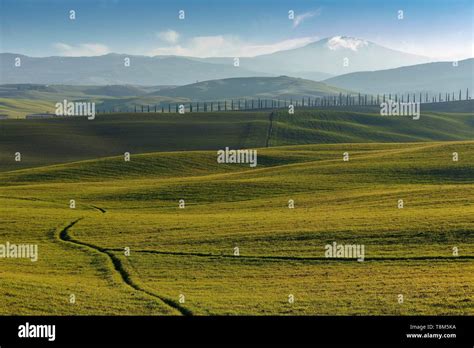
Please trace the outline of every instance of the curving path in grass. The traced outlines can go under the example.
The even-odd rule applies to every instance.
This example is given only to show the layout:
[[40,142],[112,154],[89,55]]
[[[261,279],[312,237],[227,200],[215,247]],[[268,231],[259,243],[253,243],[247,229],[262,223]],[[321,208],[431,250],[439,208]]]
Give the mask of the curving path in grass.
[[[145,289],[133,281],[129,272],[125,268],[121,260],[110,250],[88,243],[77,240],[70,235],[70,229],[83,219],[82,217],[71,222],[59,231],[59,239],[64,242],[70,243],[94,250],[99,253],[103,254],[111,260],[114,266],[115,271],[119,274],[124,283],[135,290],[153,297],[161,301],[180,312],[182,315],[189,316],[194,315],[191,311],[180,304],[172,300],[156,294],[150,291]],[[107,210],[98,207],[93,207],[103,213]]]

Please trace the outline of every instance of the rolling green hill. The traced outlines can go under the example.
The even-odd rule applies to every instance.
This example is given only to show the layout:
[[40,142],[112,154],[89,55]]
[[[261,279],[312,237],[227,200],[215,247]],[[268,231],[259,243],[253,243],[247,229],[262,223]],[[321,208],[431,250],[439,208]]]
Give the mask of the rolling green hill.
[[291,115],[284,111],[279,111],[274,113],[272,130],[269,142],[269,146],[312,143],[350,143],[373,142],[401,142],[447,140],[474,140],[474,113],[454,113],[422,112],[419,120],[414,120],[410,117],[381,116],[376,113],[326,110],[322,111],[303,110]]
[[46,100],[24,99],[4,98],[0,98],[0,114],[4,114],[13,119],[20,119],[25,118],[25,115],[35,113],[54,113],[55,111],[54,103]]
[[245,98],[250,99],[264,98],[271,99],[281,99],[300,98],[303,96],[324,96],[348,92],[346,90],[333,87],[320,82],[285,76],[277,77],[253,77],[233,78],[205,81],[155,92],[156,95],[172,97],[184,97],[194,101],[199,100],[207,101],[216,100]]
[[[36,166],[54,163],[61,163],[94,158],[121,155],[126,152],[133,154],[160,151],[218,149],[226,146],[237,147],[264,147],[268,126],[268,113],[260,112],[233,112],[221,113],[159,114],[97,115],[93,121],[82,118],[60,118],[41,120],[8,120],[0,121],[0,170]],[[13,162],[15,152],[21,152],[22,162]]]
[[28,114],[34,113],[55,112],[55,103],[61,102],[65,99],[69,101],[84,101],[96,103],[96,110],[110,110],[119,108],[122,110],[133,111],[135,106],[146,105],[155,105],[161,103],[174,103],[187,101],[187,98],[173,98],[151,95],[151,93],[164,89],[170,88],[174,86],[155,86],[151,87],[124,85],[88,86],[58,85],[16,84],[10,84],[8,85],[0,85],[0,114],[6,114],[11,118],[23,118]]
[[333,87],[320,82],[285,76],[278,77],[254,77],[232,78],[206,81],[177,87],[169,86],[142,87],[126,85],[94,86],[46,85],[25,84],[0,85],[0,97],[3,101],[0,111],[16,118],[25,115],[27,110],[34,112],[44,112],[44,108],[35,110],[26,106],[30,104],[34,106],[36,101],[54,110],[54,104],[61,100],[95,102],[97,110],[118,110],[122,112],[134,111],[134,107],[149,106],[153,107],[157,104],[157,111],[171,103],[186,103],[200,101],[211,101],[237,99],[288,99],[299,99],[303,96],[323,96],[334,95],[348,92],[343,89]]
[[[0,173],[0,203],[2,207],[0,238],[10,241],[22,240],[38,244],[40,258],[34,263],[27,259],[2,259],[0,291],[0,314],[48,314],[223,315],[470,315],[474,313],[473,282],[474,234],[472,201],[474,197],[474,141],[466,142],[441,142],[305,145],[258,149],[263,165],[252,169],[241,165],[216,165],[215,152],[198,151],[136,155],[129,164],[114,158]],[[325,246],[334,242],[365,245],[365,261],[325,258]],[[76,199],[76,209],[69,209],[69,199]],[[345,151],[351,153],[348,163],[341,159]],[[458,163],[452,161],[452,151],[460,154]],[[179,199],[185,199],[185,209],[178,209]],[[404,199],[404,209],[397,208],[398,199]],[[69,303],[70,293],[76,296],[76,304]],[[295,209],[288,209],[289,199],[294,200]],[[397,294],[403,294],[405,301],[400,305]],[[453,256],[453,247],[459,248],[459,256]],[[289,294],[294,295],[295,303],[288,303]],[[126,247],[131,249],[130,257],[123,254]],[[185,302],[177,303],[185,295]]]
[[[84,118],[62,118],[42,120],[8,120],[0,121],[0,171],[112,156],[123,156],[124,151],[133,154],[161,151],[170,151],[222,149],[226,146],[237,148],[249,148],[298,144],[323,143],[402,142],[454,140],[472,140],[474,136],[474,113],[459,113],[423,112],[419,120],[413,120],[409,117],[383,117],[375,113],[344,111],[303,109],[291,115],[281,110],[276,112],[246,112],[166,114],[116,114],[98,115],[95,120],[90,121]],[[14,162],[14,152],[21,152],[23,157],[21,162]]]

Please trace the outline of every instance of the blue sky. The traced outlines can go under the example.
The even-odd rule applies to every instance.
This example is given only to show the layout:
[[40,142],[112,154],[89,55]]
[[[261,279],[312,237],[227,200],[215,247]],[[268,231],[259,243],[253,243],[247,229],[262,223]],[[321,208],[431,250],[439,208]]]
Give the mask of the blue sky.
[[[363,0],[356,1],[264,0],[100,0],[0,0],[1,37],[0,50],[34,56],[62,55],[69,56],[98,55],[111,52],[148,55],[169,54],[196,56],[249,56],[297,47],[319,39],[341,35],[372,41],[390,48],[423,55],[438,59],[461,59],[473,56],[473,0],[405,0],[401,1]],[[177,12],[181,9],[185,11],[185,20],[179,20]],[[69,20],[69,10],[76,11],[76,20]],[[296,19],[288,19],[288,10],[294,10]],[[399,9],[403,11],[404,18],[400,21],[397,17]]]

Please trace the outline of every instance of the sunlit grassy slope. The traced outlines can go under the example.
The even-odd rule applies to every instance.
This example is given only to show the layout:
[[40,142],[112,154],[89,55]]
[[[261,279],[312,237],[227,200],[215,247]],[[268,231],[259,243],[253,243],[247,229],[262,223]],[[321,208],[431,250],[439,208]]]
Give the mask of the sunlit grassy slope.
[[54,107],[55,103],[48,101],[43,100],[27,99],[4,98],[0,98],[0,114],[4,114],[13,119],[25,118],[25,115],[35,113],[54,113],[55,109]]
[[[419,121],[408,117],[383,117],[376,113],[366,112],[297,109],[293,116],[281,110],[274,112],[270,118],[270,111],[262,112],[226,112],[174,114],[150,114],[144,113],[134,114],[98,115],[93,121],[82,118],[70,118],[39,120],[10,120],[0,121],[0,171],[10,170],[113,156],[118,156],[127,151],[134,155],[144,153],[164,151],[213,150],[226,147],[237,148],[253,148],[297,144],[444,141],[465,140],[474,140],[474,113],[458,113],[422,112]],[[22,154],[22,162],[14,162],[14,155],[17,151]],[[183,169],[188,166],[183,162]]]
[[[134,155],[129,163],[115,157],[0,173],[0,203],[3,209],[0,224],[0,241],[39,244],[40,258],[36,264],[28,260],[0,259],[0,313],[5,314],[179,314],[172,305],[125,284],[106,252],[116,256],[130,279],[142,289],[175,302],[184,294],[185,302],[180,304],[194,314],[338,314],[474,314],[474,141],[446,142],[347,144],[324,144],[258,149],[259,165],[255,168],[243,165],[217,165],[215,151],[196,151]],[[365,245],[365,261],[325,259],[323,246],[333,242]],[[59,239],[60,231],[70,223],[81,218],[67,233],[88,247]],[[77,304],[68,304],[69,293],[76,293]],[[77,209],[69,209],[69,199],[76,199]],[[185,199],[185,209],[178,209],[179,199]],[[404,209],[397,208],[398,199],[404,199]],[[288,209],[289,199],[294,199],[295,209]],[[453,152],[459,153],[459,162],[452,161]],[[342,161],[344,152],[349,152],[350,161]],[[292,305],[287,301],[290,293],[296,298]],[[453,256],[453,247],[459,248],[459,257]],[[122,252],[128,247],[132,251],[129,257]],[[404,295],[404,304],[397,302],[400,294]],[[240,256],[234,256],[235,247],[239,248]]]
[[383,117],[378,113],[346,111],[323,110],[316,112],[312,110],[303,110],[291,115],[284,111],[275,112],[272,134],[269,145],[273,146],[293,144],[320,143],[388,142],[405,142],[438,140],[442,141],[449,140],[474,140],[474,113],[456,113],[422,112],[418,120],[405,116],[387,116]]

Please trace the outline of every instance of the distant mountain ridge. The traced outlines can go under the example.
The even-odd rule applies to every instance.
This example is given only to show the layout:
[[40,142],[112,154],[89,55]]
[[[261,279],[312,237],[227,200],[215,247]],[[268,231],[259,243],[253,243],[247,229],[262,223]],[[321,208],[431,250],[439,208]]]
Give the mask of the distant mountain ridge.
[[398,93],[415,92],[432,93],[457,92],[461,89],[464,97],[466,87],[473,91],[474,87],[474,58],[471,58],[457,62],[436,62],[403,67],[385,70],[358,72],[342,75],[324,80],[328,85],[359,91],[365,93]]
[[[163,85],[183,85],[198,81],[228,77],[259,76],[269,76],[265,73],[249,71],[243,68],[237,68],[232,65],[224,65],[198,61],[183,57],[165,56],[148,57],[113,53],[101,56],[85,57],[53,57],[37,58],[8,53],[0,53],[0,73],[2,84],[17,84],[22,83],[45,84],[86,85],[142,85],[146,86]],[[18,56],[21,60],[21,67],[15,67],[14,62]],[[130,66],[125,66],[125,58],[130,58]]]
[[[163,85],[184,85],[199,81],[239,77],[286,75],[316,80],[322,80],[337,75],[358,71],[386,69],[428,62],[429,58],[419,56],[390,49],[365,40],[342,36],[336,36],[311,43],[303,47],[252,57],[201,58],[178,56],[143,56],[111,53],[102,56],[80,57],[65,57],[53,56],[40,58],[11,53],[0,53],[0,75],[2,84],[28,83],[45,84],[88,85],[142,85],[146,86]],[[21,58],[21,67],[15,67],[15,58]],[[130,58],[130,66],[125,66],[125,58]],[[239,58],[239,66],[234,66],[234,58]]]

